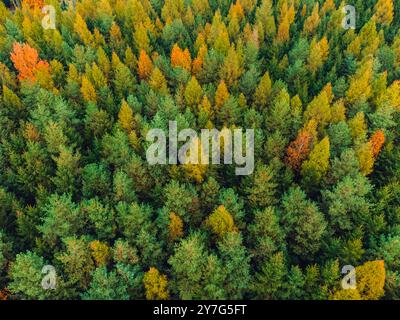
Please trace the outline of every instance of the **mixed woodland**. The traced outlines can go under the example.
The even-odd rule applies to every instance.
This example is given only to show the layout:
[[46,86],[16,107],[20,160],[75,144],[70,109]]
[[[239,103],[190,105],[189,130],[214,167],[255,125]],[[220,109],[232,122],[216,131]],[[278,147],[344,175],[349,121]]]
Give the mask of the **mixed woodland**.
[[[81,0],[75,1],[41,0],[5,1],[0,2],[0,299],[240,299],[363,300],[400,299],[400,0],[392,0],[207,0]],[[151,165],[146,161],[147,132],[155,127],[168,131],[168,121],[177,121],[178,129],[254,129],[254,172],[246,176],[235,175],[235,164],[206,165],[202,164]],[[343,266],[355,266],[356,288],[347,290],[342,287]],[[46,264],[56,268],[56,288],[44,289],[42,285]],[[342,27],[347,4],[355,7],[355,29]],[[45,5],[55,9],[55,28],[44,28]]]

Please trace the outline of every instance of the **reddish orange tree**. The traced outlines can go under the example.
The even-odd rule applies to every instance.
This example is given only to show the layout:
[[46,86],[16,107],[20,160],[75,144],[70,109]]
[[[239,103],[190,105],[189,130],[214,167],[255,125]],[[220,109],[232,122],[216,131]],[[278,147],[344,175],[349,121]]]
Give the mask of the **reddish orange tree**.
[[13,51],[10,58],[19,73],[18,77],[21,81],[27,79],[32,81],[36,81],[36,72],[43,71],[49,68],[49,64],[44,60],[40,60],[37,50],[33,48],[28,44],[22,44],[15,42],[13,45]]
[[383,131],[382,130],[378,130],[374,132],[370,139],[370,141],[372,145],[373,156],[376,157],[378,156],[385,141],[385,136]]
[[307,157],[310,152],[312,143],[313,137],[310,133],[305,130],[301,130],[295,140],[291,142],[287,149],[286,162],[289,165],[295,170],[298,171],[300,168],[302,163]]
[[12,295],[11,291],[7,288],[2,288],[4,289],[0,290],[0,301],[8,300],[11,295]]

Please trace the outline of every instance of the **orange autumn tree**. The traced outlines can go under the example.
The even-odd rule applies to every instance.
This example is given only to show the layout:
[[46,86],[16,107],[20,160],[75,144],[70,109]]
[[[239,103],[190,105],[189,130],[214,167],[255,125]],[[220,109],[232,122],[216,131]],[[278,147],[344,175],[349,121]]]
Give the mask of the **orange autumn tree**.
[[317,126],[317,122],[312,119],[299,131],[298,135],[295,140],[290,143],[287,149],[285,161],[292,169],[297,171],[300,170],[302,163],[306,160],[310,153],[313,147],[313,143],[317,140],[317,132],[316,130]]
[[16,41],[13,45],[13,51],[11,54],[10,58],[13,63],[19,74],[18,76],[19,80],[29,80],[35,82],[37,73],[45,71],[49,69],[49,65],[45,60],[40,60],[37,50],[33,48],[28,44],[21,44]]
[[310,153],[313,137],[310,133],[303,129],[299,133],[295,140],[291,142],[287,149],[286,163],[293,169],[297,171],[300,169],[301,165]]
[[181,67],[189,71],[191,70],[191,58],[190,53],[188,49],[183,50],[177,45],[179,44],[175,44],[172,49],[171,54],[171,65],[174,67]]
[[44,1],[42,0],[23,0],[23,4],[27,4],[30,8],[42,8],[44,5]]
[[193,61],[192,66],[192,70],[193,74],[195,74],[199,73],[203,65],[204,59],[207,53],[207,47],[204,43],[200,48],[198,52],[197,56]]
[[371,137],[370,142],[372,144],[372,148],[373,156],[376,158],[378,156],[385,141],[385,136],[383,131],[381,130],[376,130]]
[[0,301],[2,301],[9,300],[7,299],[11,296],[11,292],[6,288],[3,288],[5,289],[0,290]]
[[153,67],[152,61],[144,50],[141,50],[140,55],[138,61],[138,70],[139,78],[142,79],[146,79],[151,75]]

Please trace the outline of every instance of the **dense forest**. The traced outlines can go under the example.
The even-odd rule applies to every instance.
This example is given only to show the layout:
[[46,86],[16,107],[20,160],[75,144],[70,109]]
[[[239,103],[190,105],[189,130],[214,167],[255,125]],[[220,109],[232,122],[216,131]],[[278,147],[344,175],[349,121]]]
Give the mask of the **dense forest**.
[[[44,0],[0,1],[0,299],[314,299],[400,299],[400,0],[324,0],[81,0],[73,1]],[[151,165],[146,161],[147,133],[154,127],[167,131],[169,121],[177,121],[178,129],[229,128],[254,129],[254,172],[249,175],[234,175],[235,164],[205,165]],[[342,267],[355,266],[356,287],[344,288]],[[43,19],[50,19],[42,10],[47,4],[55,8],[54,28],[44,28]],[[347,4],[355,7],[355,28],[344,28]],[[54,267],[56,284],[50,288],[42,285],[50,274],[43,267]]]

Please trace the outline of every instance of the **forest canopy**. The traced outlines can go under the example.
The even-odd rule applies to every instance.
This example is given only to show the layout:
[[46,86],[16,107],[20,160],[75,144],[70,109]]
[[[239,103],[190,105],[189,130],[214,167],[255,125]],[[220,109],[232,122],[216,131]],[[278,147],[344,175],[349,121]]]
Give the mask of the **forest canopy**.
[[[391,0],[149,0],[33,0],[11,1],[0,1],[0,299],[312,299],[359,300],[400,299],[400,0]],[[146,161],[147,133],[157,127],[167,132],[169,121],[176,121],[178,129],[254,129],[254,173],[242,176],[235,175],[235,164],[197,164],[151,165]],[[353,266],[357,282],[354,288],[343,288],[342,267]],[[355,8],[355,28],[343,27],[347,4]],[[42,271],[46,265],[56,274],[54,286],[46,286],[49,275]]]

